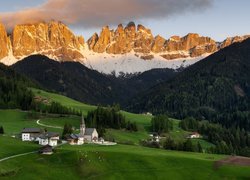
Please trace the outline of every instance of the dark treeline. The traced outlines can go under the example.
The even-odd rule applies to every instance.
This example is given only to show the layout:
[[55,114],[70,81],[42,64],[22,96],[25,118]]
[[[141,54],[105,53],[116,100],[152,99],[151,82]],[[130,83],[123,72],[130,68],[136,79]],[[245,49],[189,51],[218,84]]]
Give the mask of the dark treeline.
[[54,114],[67,114],[81,116],[82,112],[79,110],[77,110],[73,108],[64,106],[57,102],[52,102],[49,104],[44,104],[40,102],[33,102],[32,105],[32,109],[33,109],[38,112]]
[[169,119],[168,116],[164,115],[159,115],[154,117],[153,117],[151,121],[151,127],[152,131],[158,133],[158,134],[165,133],[166,133],[173,129],[173,124],[172,120]]
[[172,150],[184,151],[195,152],[203,152],[203,150],[201,145],[198,141],[197,144],[193,144],[191,140],[192,139],[187,139],[186,141],[182,142],[175,142],[171,137],[167,137],[163,145],[164,150],[165,149]]
[[169,136],[168,136],[164,142],[162,144],[158,142],[150,140],[142,140],[140,141],[140,145],[153,148],[161,148],[169,150],[185,151],[192,152],[203,152],[203,150],[201,145],[198,141],[197,144],[192,143],[191,139],[187,139],[186,141],[178,141],[178,142],[173,139]]
[[0,108],[3,109],[14,109],[19,108],[17,109],[27,110],[31,108],[31,104],[33,99],[33,95],[32,92],[26,87],[38,87],[37,85],[28,79],[16,73],[16,72],[0,63]]
[[244,128],[236,127],[226,128],[219,124],[216,124],[210,123],[206,121],[199,121],[193,118],[187,118],[183,120],[182,120],[180,124],[180,127],[185,130],[192,131],[197,131],[205,137],[210,142],[216,145],[214,148],[209,148],[209,152],[213,153],[222,154],[235,154],[239,155],[250,156],[250,134]]
[[97,129],[98,133],[102,136],[104,133],[106,128],[119,129],[126,129],[132,131],[137,131],[137,124],[134,122],[126,121],[125,116],[120,113],[119,111],[120,109],[116,107],[118,106],[115,106],[106,108],[98,107],[95,111],[90,111],[87,116],[86,125],[88,127],[92,127]]
[[35,95],[33,93],[28,87],[32,87],[39,88],[39,86],[35,83],[29,79],[15,72],[15,71],[0,63],[0,109],[13,109],[30,110],[34,110],[40,112],[48,113],[63,114],[68,114],[81,115],[81,112],[74,109],[63,106],[59,103],[55,102],[48,104],[47,105],[40,102],[35,101],[34,99]]
[[18,109],[27,110],[31,108],[32,101],[34,96],[33,93],[24,86],[22,81],[15,81],[15,79],[11,80],[7,78],[3,77],[1,77],[0,80],[0,108],[3,109]]

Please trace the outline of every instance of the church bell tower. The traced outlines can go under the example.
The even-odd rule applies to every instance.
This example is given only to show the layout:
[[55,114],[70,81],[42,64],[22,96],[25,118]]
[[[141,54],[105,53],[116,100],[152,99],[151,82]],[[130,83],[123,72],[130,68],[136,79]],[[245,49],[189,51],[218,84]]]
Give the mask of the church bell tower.
[[85,124],[84,117],[82,114],[82,120],[80,126],[80,135],[83,136],[84,136],[85,132]]

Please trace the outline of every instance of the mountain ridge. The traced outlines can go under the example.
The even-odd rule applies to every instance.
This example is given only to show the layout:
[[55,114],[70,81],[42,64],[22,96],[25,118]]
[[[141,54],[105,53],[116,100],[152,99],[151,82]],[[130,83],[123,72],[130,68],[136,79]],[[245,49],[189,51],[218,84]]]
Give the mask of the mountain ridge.
[[[151,30],[139,24],[136,26],[134,22],[130,22],[125,28],[121,23],[114,31],[107,26],[103,27],[100,36],[96,33],[92,36],[86,42],[82,36],[77,36],[64,24],[60,22],[52,21],[30,24],[16,25],[11,33],[7,34],[4,26],[0,24],[0,39],[2,40],[0,44],[0,62],[7,65],[11,65],[30,55],[39,54],[45,55],[52,59],[59,61],[74,61],[79,62],[90,68],[106,74],[111,74],[114,70],[118,76],[121,73],[132,73],[142,72],[156,68],[169,68],[176,69],[188,66],[221,49],[228,46],[233,43],[242,41],[250,36],[237,36],[232,38],[228,38],[224,41],[219,43],[208,37],[204,37],[194,33],[190,33],[183,37],[175,36],[166,39],[158,35],[154,37]],[[130,67],[134,67],[131,71]]]

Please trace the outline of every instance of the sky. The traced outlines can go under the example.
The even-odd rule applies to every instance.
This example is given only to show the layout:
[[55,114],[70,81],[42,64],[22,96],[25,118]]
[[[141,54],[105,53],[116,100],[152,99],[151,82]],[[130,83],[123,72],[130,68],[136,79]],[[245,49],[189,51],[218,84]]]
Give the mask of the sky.
[[102,26],[107,25],[114,29],[118,24],[123,23],[125,26],[129,21],[133,21],[137,24],[142,24],[151,29],[154,35],[160,35],[167,39],[173,35],[183,36],[190,32],[211,37],[217,41],[221,41],[230,36],[250,34],[250,13],[249,9],[250,5],[250,0],[11,0],[1,2],[0,11],[0,21],[4,23],[7,29],[11,29],[16,24],[40,21],[58,20],[63,22],[69,26],[76,34],[83,35],[86,40],[95,32],[100,33]]

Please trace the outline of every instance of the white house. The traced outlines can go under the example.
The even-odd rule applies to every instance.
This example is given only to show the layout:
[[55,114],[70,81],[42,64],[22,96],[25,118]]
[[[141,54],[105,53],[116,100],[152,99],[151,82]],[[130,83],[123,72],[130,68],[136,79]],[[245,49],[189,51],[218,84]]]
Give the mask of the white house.
[[22,131],[22,141],[36,141],[40,140],[38,138],[41,134],[43,131],[39,128],[24,128]]
[[38,139],[39,139],[39,144],[45,146],[45,145],[49,145],[53,147],[56,146],[57,146],[58,142],[60,138],[58,133],[51,132],[47,132],[42,134],[41,134]]
[[194,132],[188,136],[188,138],[193,139],[200,138],[201,136],[198,132]]

